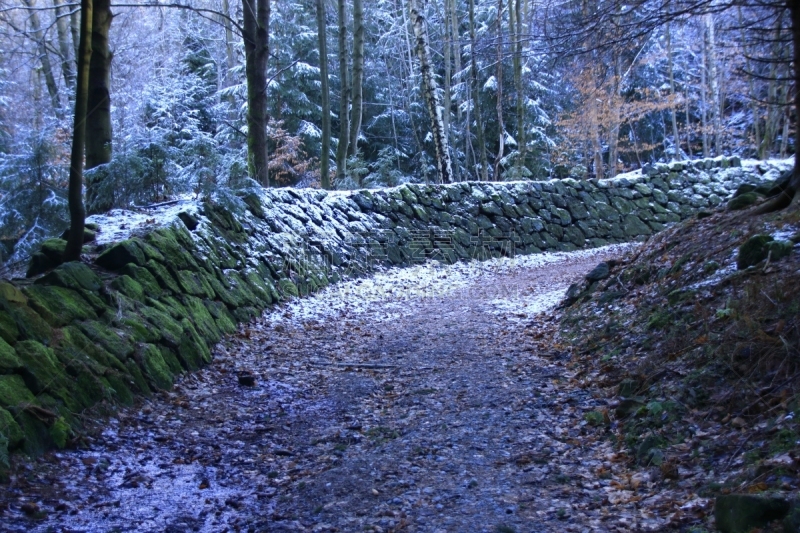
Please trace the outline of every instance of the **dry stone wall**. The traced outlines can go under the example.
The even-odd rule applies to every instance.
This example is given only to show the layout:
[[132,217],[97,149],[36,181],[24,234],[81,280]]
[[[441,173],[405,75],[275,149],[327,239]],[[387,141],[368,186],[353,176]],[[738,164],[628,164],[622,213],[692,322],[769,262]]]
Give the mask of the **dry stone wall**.
[[[279,300],[311,293],[344,277],[363,275],[378,267],[406,265],[432,259],[448,262],[550,250],[568,250],[644,238],[703,209],[721,205],[741,183],[760,180],[759,173],[745,170],[735,158],[656,166],[639,175],[607,180],[495,183],[462,183],[443,186],[408,185],[386,190],[345,193],[288,189],[250,190],[200,203],[187,203],[170,221],[146,225],[121,242],[86,246],[91,263],[65,263],[31,279],[0,282],[0,476],[12,450],[35,454],[50,447],[65,447],[74,441],[82,412],[91,407],[133,403],[135,396],[170,388],[176,375],[200,368],[211,360],[211,348],[226,334]],[[47,243],[32,263],[40,269],[55,261],[64,243],[56,240]]]

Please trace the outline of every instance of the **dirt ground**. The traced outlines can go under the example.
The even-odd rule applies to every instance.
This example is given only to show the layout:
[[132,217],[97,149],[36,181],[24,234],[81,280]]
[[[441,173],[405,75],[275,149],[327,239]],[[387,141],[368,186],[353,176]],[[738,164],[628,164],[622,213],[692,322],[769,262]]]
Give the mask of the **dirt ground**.
[[[545,261],[506,265],[499,262],[448,267],[429,266],[346,283],[282,307],[217,346],[213,365],[185,377],[172,390],[107,420],[88,448],[49,454],[33,462],[17,462],[15,475],[0,497],[0,529],[14,531],[312,531],[504,532],[635,531],[659,528],[663,518],[639,502],[655,494],[647,477],[631,478],[608,433],[586,422],[585,413],[603,408],[605,400],[576,385],[567,365],[569,353],[551,341],[557,324],[547,317],[569,284],[587,273],[599,262],[623,253],[618,249],[552,255]],[[640,494],[634,498],[619,498],[624,489]],[[254,377],[254,387],[238,383],[248,376]]]

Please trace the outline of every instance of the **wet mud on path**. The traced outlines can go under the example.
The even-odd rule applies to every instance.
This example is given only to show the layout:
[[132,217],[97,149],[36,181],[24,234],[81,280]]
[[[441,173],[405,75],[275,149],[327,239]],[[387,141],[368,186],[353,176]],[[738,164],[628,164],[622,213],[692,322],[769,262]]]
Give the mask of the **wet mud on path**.
[[[568,286],[604,259],[621,255],[617,248],[449,266],[425,265],[340,284],[309,298],[282,305],[217,346],[213,364],[201,371],[184,377],[170,390],[108,420],[88,449],[52,453],[20,467],[0,498],[0,529],[15,531],[360,531],[458,532],[601,531],[637,530],[636,509],[609,504],[607,472],[615,469],[613,443],[587,425],[582,415],[604,404],[570,382],[569,352],[551,342],[555,325],[547,316]],[[254,376],[255,386],[240,385],[241,375]]]

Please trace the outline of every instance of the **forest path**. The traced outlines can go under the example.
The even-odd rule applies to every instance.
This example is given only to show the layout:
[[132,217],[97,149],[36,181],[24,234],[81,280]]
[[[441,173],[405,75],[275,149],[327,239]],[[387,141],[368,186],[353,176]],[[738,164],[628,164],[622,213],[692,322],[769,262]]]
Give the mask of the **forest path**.
[[[4,519],[10,530],[103,531],[373,531],[458,532],[599,531],[636,529],[634,503],[614,507],[608,472],[622,468],[614,463],[613,444],[584,422],[584,414],[603,405],[570,380],[569,353],[552,344],[554,326],[543,313],[551,310],[567,287],[602,260],[622,253],[616,248],[447,266],[421,266],[340,284],[311,297],[283,305],[220,344],[210,367],[183,378],[171,391],[113,419],[88,450],[50,454],[33,465],[6,490]],[[39,520],[31,520],[20,511],[25,501],[38,505]],[[254,387],[240,386],[237,377],[244,371],[257,377]]]

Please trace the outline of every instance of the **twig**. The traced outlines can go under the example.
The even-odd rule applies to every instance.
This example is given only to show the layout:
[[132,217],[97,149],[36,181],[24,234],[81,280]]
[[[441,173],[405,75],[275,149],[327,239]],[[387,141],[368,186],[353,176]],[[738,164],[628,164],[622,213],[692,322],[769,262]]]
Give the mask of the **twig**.
[[[346,362],[342,363],[328,362],[310,362],[309,364],[313,366],[324,366],[322,367],[331,366],[341,368],[350,368],[371,369],[378,370],[399,368],[398,365],[371,363],[360,363]],[[428,369],[431,367],[425,367]]]

